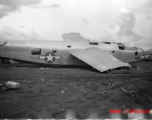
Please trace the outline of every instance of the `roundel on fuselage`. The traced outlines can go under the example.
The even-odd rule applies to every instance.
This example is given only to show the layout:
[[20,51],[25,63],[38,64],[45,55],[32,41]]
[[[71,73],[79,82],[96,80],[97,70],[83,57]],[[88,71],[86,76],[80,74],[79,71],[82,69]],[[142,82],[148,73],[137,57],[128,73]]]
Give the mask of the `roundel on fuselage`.
[[51,52],[49,52],[45,54],[45,61],[48,63],[53,63],[55,60],[55,54]]

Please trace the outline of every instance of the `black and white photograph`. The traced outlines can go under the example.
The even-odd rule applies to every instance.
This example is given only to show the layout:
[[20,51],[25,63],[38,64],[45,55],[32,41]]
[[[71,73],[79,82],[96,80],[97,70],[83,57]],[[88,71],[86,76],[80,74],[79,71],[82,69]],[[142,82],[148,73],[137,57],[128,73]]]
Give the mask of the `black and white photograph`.
[[152,119],[152,0],[0,0],[0,119],[76,119],[126,119]]

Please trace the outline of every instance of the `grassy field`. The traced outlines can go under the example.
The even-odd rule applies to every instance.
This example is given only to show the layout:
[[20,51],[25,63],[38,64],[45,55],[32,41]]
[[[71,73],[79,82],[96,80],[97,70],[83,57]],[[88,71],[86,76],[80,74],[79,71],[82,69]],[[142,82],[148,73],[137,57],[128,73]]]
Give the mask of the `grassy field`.
[[[152,62],[140,62],[138,63],[133,63],[131,68],[129,72],[122,74],[103,74],[96,71],[96,70],[84,68],[60,68],[26,67],[22,67],[24,66],[17,67],[6,65],[2,65],[0,68],[0,84],[1,84],[7,81],[15,81],[21,83],[21,88],[18,90],[10,90],[6,92],[0,92],[0,118],[48,118],[52,118],[59,119],[72,117],[80,119],[90,118],[94,117],[103,119],[108,118],[115,117],[109,111],[113,109],[118,109],[122,111],[129,109],[152,109]],[[117,116],[123,118],[128,118],[128,114],[123,113]],[[144,114],[144,118],[152,118],[152,116],[148,114]]]

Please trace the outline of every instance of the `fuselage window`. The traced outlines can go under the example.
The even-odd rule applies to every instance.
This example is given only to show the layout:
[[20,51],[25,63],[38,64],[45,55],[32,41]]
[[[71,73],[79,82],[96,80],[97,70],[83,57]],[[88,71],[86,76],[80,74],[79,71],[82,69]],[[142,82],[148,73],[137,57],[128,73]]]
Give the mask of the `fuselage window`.
[[41,55],[41,48],[36,48],[32,49],[32,53],[31,51],[32,55]]
[[138,52],[135,52],[135,55],[138,55]]
[[98,43],[96,42],[90,42],[90,45],[98,45]]
[[102,42],[106,44],[111,44],[111,42]]
[[115,51],[112,51],[112,53],[115,53]]
[[71,46],[68,46],[66,47],[71,48]]

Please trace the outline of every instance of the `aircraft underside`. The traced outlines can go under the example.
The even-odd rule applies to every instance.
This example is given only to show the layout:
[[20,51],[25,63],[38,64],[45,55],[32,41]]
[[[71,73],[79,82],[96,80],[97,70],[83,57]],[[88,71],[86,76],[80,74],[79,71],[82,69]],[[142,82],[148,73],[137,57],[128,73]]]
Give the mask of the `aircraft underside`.
[[[88,69],[93,68],[93,67],[85,63],[84,62],[82,66],[82,64],[80,65],[81,64],[65,65],[59,64],[61,65],[57,64],[48,64],[42,63],[44,64],[32,62],[19,60],[14,60],[6,58],[0,58],[0,64],[10,64],[17,67],[23,66],[26,67],[32,66],[37,67],[46,67],[44,68],[53,67],[80,67],[80,68],[82,67]],[[109,69],[105,71],[102,72],[109,73],[125,73],[129,71],[130,67],[122,66],[123,67],[119,67],[114,69]]]

